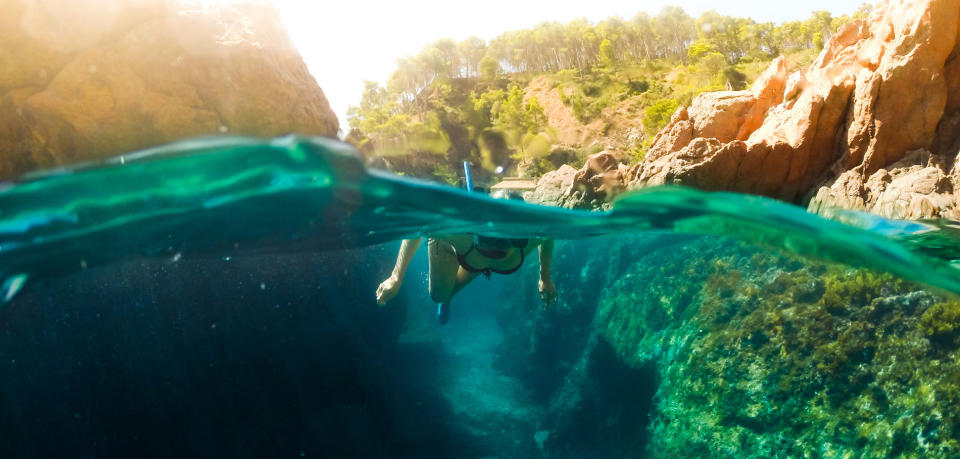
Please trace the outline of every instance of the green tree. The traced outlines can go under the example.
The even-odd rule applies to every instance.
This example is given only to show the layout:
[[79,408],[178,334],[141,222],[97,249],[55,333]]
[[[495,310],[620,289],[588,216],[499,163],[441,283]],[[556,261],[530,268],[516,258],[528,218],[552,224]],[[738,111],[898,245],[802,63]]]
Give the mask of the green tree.
[[491,109],[491,115],[493,122],[493,126],[506,134],[509,133],[517,135],[521,135],[527,132],[529,127],[523,100],[524,94],[521,88],[516,85],[512,85],[504,100],[494,103]]
[[464,76],[469,77],[475,77],[480,75],[481,71],[481,65],[482,61],[487,54],[487,46],[484,40],[477,37],[470,37],[458,44],[458,52],[461,57],[464,68]]
[[616,59],[614,54],[613,47],[609,39],[604,39],[599,46],[598,55],[597,59],[599,68],[605,71],[609,71],[613,69],[614,63]]
[[488,81],[492,81],[496,79],[500,76],[501,72],[500,64],[497,59],[490,55],[485,55],[479,63],[480,75],[483,80]]
[[851,19],[863,19],[867,18],[874,8],[870,3],[862,3],[854,13]]
[[811,18],[807,21],[809,30],[812,30],[813,42],[814,49],[821,49],[824,45],[831,37],[834,31],[832,18],[829,12],[825,11],[816,11],[812,13]]
[[783,38],[781,34],[777,33],[777,28],[775,24],[769,22],[751,24],[747,35],[749,41],[747,53],[751,57],[759,59],[766,59],[773,58],[781,54],[784,47]]
[[464,118],[469,128],[477,135],[484,130],[491,127],[494,116],[494,107],[498,107],[503,104],[506,98],[506,91],[499,89],[495,89],[478,95],[474,90],[470,93],[463,107]]
[[687,53],[692,62],[696,62],[700,60],[700,58],[708,54],[717,52],[718,51],[716,47],[709,39],[703,38],[699,38],[689,46]]
[[754,21],[721,15],[715,11],[711,10],[703,13],[696,21],[699,38],[711,42],[717,51],[724,55],[728,63],[735,64],[746,54],[749,43],[749,30]]
[[450,140],[443,130],[438,115],[429,113],[420,120],[416,120],[404,111],[396,101],[391,99],[390,93],[375,82],[365,80],[365,88],[360,104],[349,108],[347,114],[349,123],[352,127],[351,137],[361,150],[374,152],[378,155],[386,156],[402,154],[416,151],[443,154],[450,148]]
[[525,107],[525,119],[527,131],[529,133],[539,133],[547,124],[547,118],[543,106],[541,105],[536,97],[530,97],[527,101]]
[[644,114],[643,125],[648,135],[652,136],[656,134],[658,130],[667,124],[673,114],[677,109],[679,105],[676,100],[670,99],[663,99],[646,108]]
[[657,37],[653,29],[651,17],[646,13],[638,13],[630,22],[630,26],[627,33],[630,50],[631,55],[636,59],[652,59],[657,57]]
[[[630,48],[630,44],[628,40],[630,36],[628,23],[618,17],[614,17],[599,22],[596,27],[598,36],[602,37],[601,46],[603,46],[603,41],[610,42],[609,56],[612,63],[620,62],[629,58]],[[603,52],[602,49],[600,52],[602,57]]]
[[686,48],[688,43],[692,42],[696,37],[696,31],[695,20],[680,8],[675,6],[665,6],[653,20],[653,27],[655,31],[664,41],[665,57],[678,59],[682,62],[686,62],[687,56]]
[[703,86],[709,85],[715,82],[714,80],[720,75],[722,71],[727,65],[726,58],[723,54],[716,52],[710,52],[701,58],[697,66],[698,70],[697,72],[700,76],[700,84]]
[[543,144],[542,138],[547,138],[547,135],[541,135],[546,125],[546,116],[541,105],[535,98],[530,98],[529,102],[524,102],[524,91],[518,86],[514,84],[510,89],[505,99],[496,103],[491,107],[492,125],[497,131],[501,132],[509,145],[518,151],[520,157],[527,157],[531,154],[541,153],[540,148],[535,152],[530,150],[530,146]]

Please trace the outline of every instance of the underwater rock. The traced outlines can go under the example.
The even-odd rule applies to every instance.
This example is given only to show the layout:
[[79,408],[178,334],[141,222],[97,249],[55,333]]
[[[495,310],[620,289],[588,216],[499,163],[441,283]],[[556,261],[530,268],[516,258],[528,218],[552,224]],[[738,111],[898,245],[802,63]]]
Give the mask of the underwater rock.
[[647,428],[649,413],[658,382],[654,365],[638,368],[634,368],[618,357],[611,345],[593,335],[586,346],[582,358],[564,379],[564,384],[556,393],[549,405],[549,413],[539,427],[550,433],[543,443],[542,449],[550,458],[584,458],[643,457],[649,440]]
[[[958,42],[960,3],[952,0],[894,1],[879,5],[870,18],[845,25],[834,34],[816,61],[804,72],[788,76],[782,60],[776,60],[750,91],[700,94],[688,109],[680,109],[657,137],[644,161],[633,169],[631,187],[677,183],[709,190],[724,190],[760,194],[798,203],[814,196],[811,209],[824,209],[831,206],[854,207],[888,216],[929,217],[956,215],[958,203],[952,192],[958,171],[952,166],[960,141],[960,65]],[[909,153],[920,149],[930,151],[949,180],[938,180],[938,187],[924,200],[916,190],[888,190],[884,180],[870,180],[875,173],[894,164],[910,176],[913,166],[928,167]]]
[[553,278],[560,291],[558,303],[544,312],[532,306],[538,304],[537,292],[538,268],[533,264],[526,265],[517,275],[507,278],[509,294],[500,299],[497,315],[504,332],[504,338],[499,350],[496,365],[504,373],[521,378],[536,399],[547,402],[571,370],[581,359],[594,328],[593,321],[602,289],[620,277],[622,273],[645,254],[689,240],[692,236],[678,235],[663,235],[639,237],[621,235],[602,239],[587,244],[583,242],[557,241],[555,247]]
[[275,8],[265,2],[204,4],[166,0],[114,1],[14,0],[5,2],[0,24],[0,139],[0,177],[12,177],[34,169],[105,157],[192,136],[223,133],[263,136],[274,136],[294,132],[312,135],[335,136],[339,125],[324,95],[291,42]]
[[[498,317],[505,331],[496,362],[498,369],[518,379],[549,407],[538,427],[543,453],[550,457],[833,457],[860,456],[953,457],[960,453],[960,414],[956,412],[960,391],[960,303],[888,274],[802,258],[723,238],[644,235],[580,246],[558,242],[553,272],[562,300],[550,310],[538,311],[532,306],[536,272],[531,266],[512,279],[508,292],[532,292],[501,298]],[[610,404],[609,394],[615,394],[619,403]]]
[[960,401],[960,305],[887,274],[795,258],[733,243],[705,240],[640,260],[601,297],[596,320],[598,337],[612,345],[617,355],[638,370],[655,363],[660,382],[651,415],[647,453],[652,457],[705,456],[756,457],[827,457],[864,456],[951,457],[960,454],[960,417],[955,408]]

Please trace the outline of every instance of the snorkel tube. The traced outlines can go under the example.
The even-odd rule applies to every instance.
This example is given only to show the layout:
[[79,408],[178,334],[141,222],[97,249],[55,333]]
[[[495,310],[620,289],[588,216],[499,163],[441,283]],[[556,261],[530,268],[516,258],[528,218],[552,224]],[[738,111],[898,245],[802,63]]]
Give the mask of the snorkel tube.
[[469,161],[464,161],[463,164],[465,176],[465,180],[466,188],[468,192],[473,192],[473,187],[471,171]]
[[[473,193],[473,187],[471,170],[469,162],[465,160],[463,163],[465,182],[466,189],[468,193]],[[478,240],[476,234],[472,234],[473,240],[473,245],[476,246],[478,245]],[[489,274],[487,277],[489,278]]]

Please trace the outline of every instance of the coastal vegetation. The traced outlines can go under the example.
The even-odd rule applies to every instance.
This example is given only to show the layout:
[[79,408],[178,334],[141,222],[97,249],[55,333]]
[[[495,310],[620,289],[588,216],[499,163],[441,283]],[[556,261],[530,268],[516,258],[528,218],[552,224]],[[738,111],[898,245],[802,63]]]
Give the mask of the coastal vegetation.
[[[458,42],[443,38],[425,46],[419,54],[401,58],[386,85],[367,81],[361,102],[347,112],[351,130],[346,138],[370,158],[380,158],[386,166],[399,171],[454,182],[456,166],[466,159],[488,171],[519,166],[520,172],[533,176],[569,162],[577,167],[589,153],[611,149],[627,163],[641,158],[654,136],[678,106],[688,105],[696,94],[706,91],[744,89],[774,58],[784,55],[792,69],[807,65],[841,24],[867,15],[871,7],[865,4],[854,15],[835,17],[824,11],[813,12],[808,19],[777,24],[727,16],[709,10],[695,19],[680,8],[668,5],[655,15],[640,13],[630,19],[612,18],[595,23],[582,19],[564,23],[546,22],[529,29],[506,32],[488,42],[475,37]],[[558,99],[574,116],[566,123],[556,120],[557,107],[546,99]],[[637,126],[622,135],[613,135],[615,124]],[[580,129],[588,133],[573,141],[568,131]],[[535,92],[536,84],[547,86]]]

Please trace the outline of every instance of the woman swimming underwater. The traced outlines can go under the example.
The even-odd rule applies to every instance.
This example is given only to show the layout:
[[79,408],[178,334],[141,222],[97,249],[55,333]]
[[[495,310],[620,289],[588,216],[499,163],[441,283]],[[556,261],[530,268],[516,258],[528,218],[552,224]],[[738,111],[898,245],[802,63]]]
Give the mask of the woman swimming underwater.
[[[553,241],[540,239],[516,239],[487,237],[474,234],[462,234],[428,239],[428,250],[429,291],[433,301],[438,303],[437,316],[441,325],[446,324],[450,314],[450,301],[452,297],[481,273],[488,278],[494,273],[511,274],[519,270],[528,254],[535,248],[539,248],[540,268],[539,290],[542,303],[546,308],[557,299],[557,291],[551,280]],[[376,293],[378,303],[383,306],[398,293],[407,268],[423,239],[403,240],[392,275],[379,285]],[[467,191],[472,193],[473,187],[469,162],[464,161],[464,175]],[[493,196],[500,198],[522,198],[504,193]]]
[[[514,239],[496,238],[467,234],[428,239],[429,289],[432,300],[438,304],[437,316],[440,323],[445,324],[449,319],[451,298],[481,273],[488,277],[493,273],[511,274],[521,267],[525,259],[535,248],[539,248],[540,269],[539,290],[544,307],[551,305],[557,298],[557,291],[551,279],[553,241],[548,239]],[[378,304],[384,305],[398,293],[410,261],[422,242],[422,238],[403,240],[392,275],[380,284],[376,292]]]

